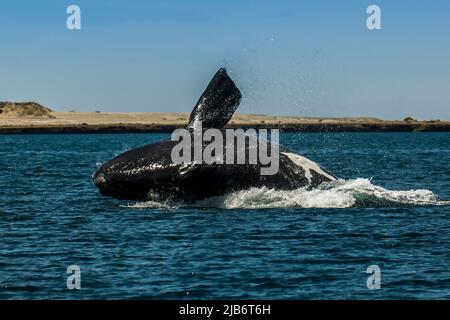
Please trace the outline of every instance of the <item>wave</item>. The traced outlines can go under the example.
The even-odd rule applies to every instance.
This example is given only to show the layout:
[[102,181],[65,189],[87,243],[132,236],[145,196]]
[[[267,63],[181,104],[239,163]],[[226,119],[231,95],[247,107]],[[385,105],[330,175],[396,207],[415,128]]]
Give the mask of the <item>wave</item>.
[[275,190],[264,187],[260,188],[252,188],[230,193],[226,195],[208,198],[191,204],[186,204],[174,201],[169,201],[162,203],[152,201],[140,202],[125,206],[136,208],[178,208],[183,207],[206,208],[237,209],[291,208],[328,208],[373,207],[394,207],[440,205],[450,205],[450,201],[443,200],[431,191],[423,189],[401,191],[389,190],[371,183],[370,179],[359,178],[350,180],[339,180],[323,184],[315,189],[300,188],[293,190]]

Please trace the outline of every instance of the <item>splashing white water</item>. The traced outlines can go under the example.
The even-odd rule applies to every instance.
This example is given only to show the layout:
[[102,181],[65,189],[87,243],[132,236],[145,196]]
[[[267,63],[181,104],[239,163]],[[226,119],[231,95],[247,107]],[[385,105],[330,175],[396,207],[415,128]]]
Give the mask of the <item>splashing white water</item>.
[[235,192],[222,196],[213,197],[190,204],[168,202],[164,203],[159,203],[151,201],[145,202],[139,202],[130,206],[136,208],[158,208],[193,207],[233,209],[238,209],[287,208],[337,208],[360,207],[402,206],[429,205],[450,205],[450,201],[445,201],[441,199],[431,191],[422,189],[403,191],[395,191],[386,189],[375,185],[368,179],[359,178],[351,180],[339,180],[323,184],[315,189],[309,190],[305,188],[301,188],[294,190],[279,190],[269,189],[265,187],[259,188],[253,188]]
[[172,208],[179,207],[179,206],[175,204],[171,204],[163,202],[150,201],[146,201],[144,202],[138,202],[133,204],[121,205],[119,206],[126,208]]

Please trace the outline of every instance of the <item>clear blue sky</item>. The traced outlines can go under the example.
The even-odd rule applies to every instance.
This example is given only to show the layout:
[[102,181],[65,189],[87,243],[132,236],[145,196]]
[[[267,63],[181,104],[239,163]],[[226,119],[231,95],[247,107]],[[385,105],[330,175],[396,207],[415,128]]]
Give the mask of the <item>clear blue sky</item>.
[[[310,116],[372,116],[394,119],[410,116],[422,119],[450,119],[450,0],[420,1],[337,1],[189,0],[136,0],[130,1],[100,0],[0,0],[0,100],[34,100],[58,110],[100,111],[190,111],[212,75],[221,66],[226,66],[244,94],[239,112]],[[369,4],[378,4],[382,11],[382,30],[369,31],[366,27],[366,9]],[[66,7],[71,4],[80,5],[82,13],[82,30],[66,29]]]

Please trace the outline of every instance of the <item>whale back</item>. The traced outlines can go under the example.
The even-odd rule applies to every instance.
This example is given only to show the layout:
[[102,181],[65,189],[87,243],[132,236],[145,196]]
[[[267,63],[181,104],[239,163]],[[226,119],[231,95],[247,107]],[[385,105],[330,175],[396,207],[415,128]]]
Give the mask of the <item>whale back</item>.
[[241,93],[231,78],[229,77],[225,68],[221,68],[216,73],[200,97],[193,110],[191,113],[188,126],[189,129],[193,129],[201,121],[203,128],[223,128],[229,121],[239,105],[242,97]]

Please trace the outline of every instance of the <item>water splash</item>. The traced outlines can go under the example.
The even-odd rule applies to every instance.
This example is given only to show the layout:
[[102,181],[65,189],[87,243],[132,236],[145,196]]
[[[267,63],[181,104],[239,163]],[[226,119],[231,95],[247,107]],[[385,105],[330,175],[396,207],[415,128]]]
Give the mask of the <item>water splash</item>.
[[361,207],[394,207],[436,205],[450,205],[450,201],[443,200],[431,191],[423,189],[399,191],[386,189],[371,183],[370,179],[359,178],[350,180],[339,180],[323,184],[315,189],[300,188],[295,190],[275,190],[264,187],[238,191],[222,196],[213,197],[189,204],[172,201],[161,203],[151,201],[132,204],[127,207],[140,208],[167,208],[190,207],[234,209],[292,208],[338,208]]

